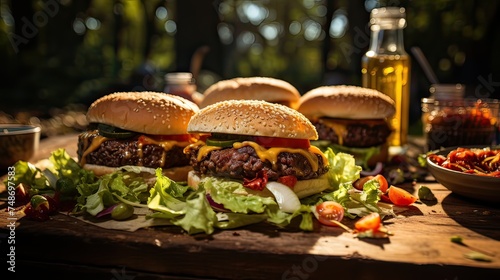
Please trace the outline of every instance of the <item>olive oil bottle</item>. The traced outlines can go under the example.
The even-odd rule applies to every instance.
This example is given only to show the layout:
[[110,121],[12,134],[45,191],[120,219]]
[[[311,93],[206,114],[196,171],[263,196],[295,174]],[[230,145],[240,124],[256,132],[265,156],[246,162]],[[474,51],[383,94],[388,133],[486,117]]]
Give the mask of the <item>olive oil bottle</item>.
[[403,29],[406,25],[405,12],[405,8],[393,7],[372,9],[370,22],[371,26],[370,48],[362,58],[362,83],[363,87],[375,89],[389,96],[395,101],[396,113],[389,121],[393,131],[388,140],[388,145],[394,147],[403,147],[407,142],[409,120],[410,80],[410,75],[411,63],[409,55],[405,52],[403,41]]

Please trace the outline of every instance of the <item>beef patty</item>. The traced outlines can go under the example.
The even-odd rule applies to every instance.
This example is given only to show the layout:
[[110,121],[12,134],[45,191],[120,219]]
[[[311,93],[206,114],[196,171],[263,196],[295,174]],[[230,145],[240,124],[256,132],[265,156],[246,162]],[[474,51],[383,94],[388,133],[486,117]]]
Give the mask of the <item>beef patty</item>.
[[[155,168],[159,167],[166,168],[185,166],[189,164],[189,158],[183,152],[184,147],[178,146],[174,146],[167,151],[160,145],[152,144],[142,144],[138,142],[139,136],[128,139],[108,139],[91,152],[87,154],[83,160],[85,163],[113,167],[118,167],[128,165],[141,166]],[[95,131],[87,131],[79,135],[78,142],[78,148],[77,153],[79,162],[82,162],[82,158],[86,147],[90,146],[92,142],[99,134]]]
[[206,175],[231,178],[235,179],[252,178],[256,178],[259,171],[264,170],[267,174],[269,180],[274,181],[283,176],[290,175],[296,176],[300,180],[311,179],[316,178],[324,174],[328,171],[328,167],[321,156],[317,154],[318,162],[318,170],[314,171],[307,158],[300,154],[295,153],[283,152],[278,155],[277,162],[274,169],[271,162],[267,161],[262,161],[251,146],[244,146],[240,148],[229,148],[212,151],[198,163],[197,158],[198,151],[201,146],[189,150],[190,162],[194,170]]
[[[328,140],[336,144],[341,144],[347,147],[371,147],[385,144],[388,137],[392,132],[391,129],[385,121],[367,123],[362,120],[351,120],[347,121],[343,120],[346,124],[345,135],[337,135],[333,128],[320,121],[317,121],[313,123],[316,128],[320,140]],[[342,137],[342,143],[340,143],[340,137]]]

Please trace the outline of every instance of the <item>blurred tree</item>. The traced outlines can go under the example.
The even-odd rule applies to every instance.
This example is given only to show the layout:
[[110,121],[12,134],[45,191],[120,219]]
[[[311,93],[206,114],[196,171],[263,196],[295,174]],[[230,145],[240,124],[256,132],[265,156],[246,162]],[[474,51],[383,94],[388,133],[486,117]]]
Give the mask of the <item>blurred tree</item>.
[[[493,0],[467,0],[459,1],[437,0],[406,1],[290,0],[218,0],[212,1],[180,0],[115,0],[111,1],[33,0],[20,1],[0,0],[0,61],[2,61],[0,91],[0,111],[15,113],[21,109],[35,110],[48,115],[51,107],[62,107],[72,103],[82,103],[87,105],[98,97],[114,91],[135,90],[163,90],[163,74],[173,71],[196,71],[202,89],[218,80],[238,76],[270,76],[287,80],[303,92],[320,85],[341,83],[360,84],[360,58],[369,46],[369,13],[372,8],[387,5],[401,5],[407,8],[408,26],[405,30],[405,44],[408,51],[413,46],[419,46],[426,55],[442,82],[466,82],[469,95],[499,98],[500,78],[499,62],[500,32],[496,29],[500,22],[500,4]],[[412,102],[419,105],[419,98],[427,94],[429,83],[414,60],[412,83]],[[416,106],[413,120],[417,119],[420,107]]]

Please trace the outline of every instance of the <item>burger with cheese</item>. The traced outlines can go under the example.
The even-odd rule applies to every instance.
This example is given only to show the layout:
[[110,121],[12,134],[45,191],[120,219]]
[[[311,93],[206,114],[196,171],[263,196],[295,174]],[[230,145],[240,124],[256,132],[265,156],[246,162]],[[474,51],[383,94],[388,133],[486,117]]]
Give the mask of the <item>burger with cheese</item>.
[[300,94],[294,86],[284,80],[268,77],[238,77],[232,79],[224,80],[217,82],[205,90],[203,94],[203,98],[200,104],[200,109],[220,101],[229,100],[263,100],[268,102],[281,104],[291,108],[296,108],[299,102]]
[[341,85],[339,86],[324,86],[316,88],[302,95],[297,110],[306,116],[314,125],[318,133],[318,140],[312,143],[323,150],[329,147],[335,152],[342,152],[354,155],[357,164],[368,170],[372,168],[379,162],[386,162],[388,158],[388,152],[387,139],[392,132],[387,120],[394,115],[395,111],[394,101],[388,96],[376,90],[354,86]]
[[257,100],[229,100],[216,103],[203,108],[193,116],[188,125],[188,132],[199,134],[201,140],[185,148],[185,152],[189,157],[194,170],[189,172],[187,184],[195,188],[203,185],[207,190],[212,189],[206,184],[216,184],[229,181],[243,187],[236,191],[267,197],[272,197],[274,193],[267,186],[276,184],[270,182],[278,182],[291,188],[299,199],[322,191],[330,187],[327,175],[329,168],[329,163],[323,152],[310,144],[310,140],[315,140],[318,136],[314,127],[308,119],[295,110],[283,105]]
[[178,96],[157,92],[120,92],[107,95],[95,101],[89,108],[86,115],[89,125],[87,130],[79,135],[77,152],[79,164],[85,169],[93,171],[98,176],[113,172],[123,166],[134,166],[153,173],[155,168],[162,168],[164,175],[175,181],[187,181],[187,172],[193,169],[189,164],[189,158],[183,153],[183,149],[190,144],[197,141],[197,136],[187,132],[187,126],[191,117],[199,110],[198,106],[192,102]]

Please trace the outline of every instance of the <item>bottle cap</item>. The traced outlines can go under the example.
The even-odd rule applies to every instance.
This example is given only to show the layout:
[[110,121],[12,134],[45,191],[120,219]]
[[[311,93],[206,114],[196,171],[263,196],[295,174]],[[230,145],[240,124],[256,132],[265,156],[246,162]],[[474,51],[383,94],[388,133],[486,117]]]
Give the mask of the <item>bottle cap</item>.
[[384,29],[388,29],[405,28],[406,26],[406,15],[405,8],[401,7],[383,7],[381,8],[376,8],[371,11],[371,17],[370,21],[371,25],[380,25],[380,28]]

